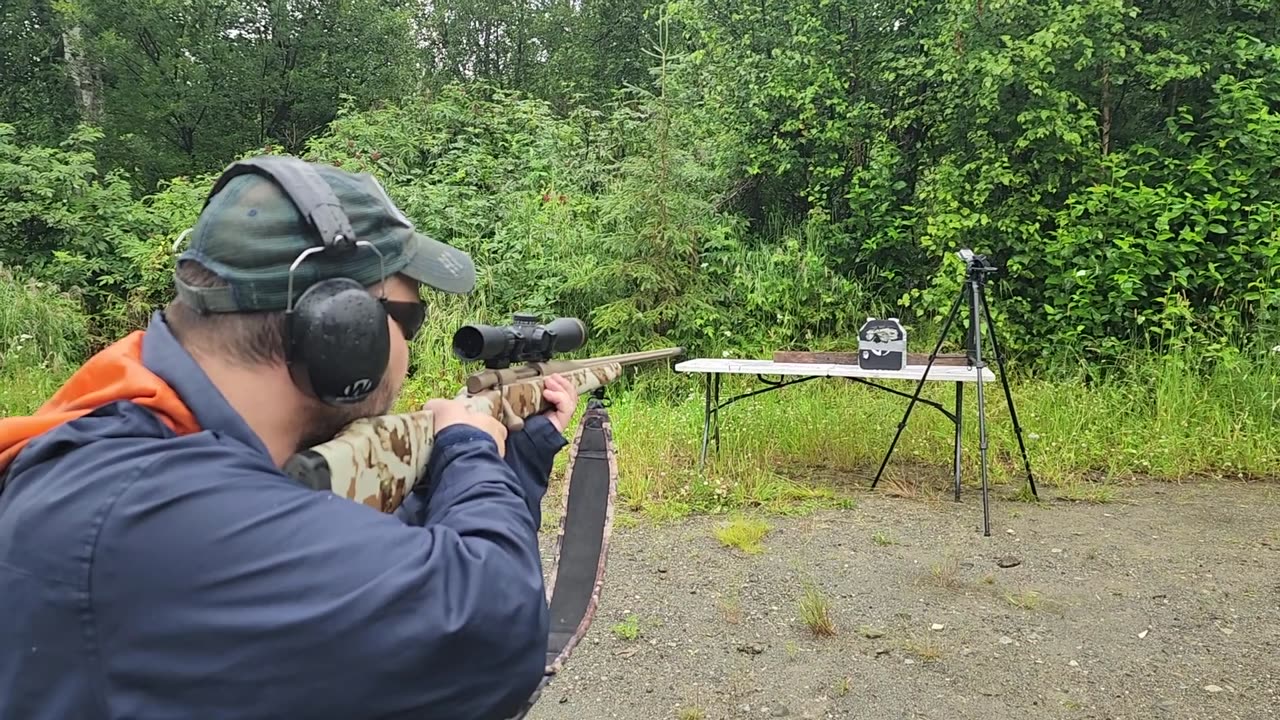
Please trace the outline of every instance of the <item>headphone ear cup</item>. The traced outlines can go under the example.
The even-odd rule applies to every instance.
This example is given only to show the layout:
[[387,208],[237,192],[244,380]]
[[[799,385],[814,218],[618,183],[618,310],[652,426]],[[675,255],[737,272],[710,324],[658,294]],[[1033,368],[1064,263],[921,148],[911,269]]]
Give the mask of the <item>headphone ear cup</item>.
[[340,278],[326,280],[312,286],[300,297],[286,318],[286,357],[294,384],[305,393],[329,405],[350,405],[366,399],[381,385],[388,365],[390,346],[390,335],[385,310],[379,300],[353,279]]

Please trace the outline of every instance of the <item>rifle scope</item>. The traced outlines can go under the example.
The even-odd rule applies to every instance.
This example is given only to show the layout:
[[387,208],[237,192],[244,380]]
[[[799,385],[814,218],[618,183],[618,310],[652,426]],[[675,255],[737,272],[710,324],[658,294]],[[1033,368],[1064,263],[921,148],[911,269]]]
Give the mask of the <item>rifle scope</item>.
[[544,325],[538,325],[536,315],[517,313],[513,316],[514,324],[507,326],[496,326],[476,324],[463,326],[456,331],[453,337],[453,354],[462,361],[484,361],[487,368],[500,369],[518,362],[546,362],[556,353],[573,352],[585,344],[587,336],[586,327],[579,319],[568,317],[558,318]]

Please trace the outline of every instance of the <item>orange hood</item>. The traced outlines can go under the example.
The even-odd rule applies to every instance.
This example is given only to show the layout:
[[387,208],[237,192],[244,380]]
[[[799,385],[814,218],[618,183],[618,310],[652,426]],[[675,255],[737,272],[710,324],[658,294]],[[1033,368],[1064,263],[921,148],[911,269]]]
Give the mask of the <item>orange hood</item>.
[[30,440],[62,424],[87,414],[104,405],[120,400],[131,401],[151,410],[172,430],[180,435],[198,432],[200,428],[193,414],[177,394],[165,381],[145,367],[141,359],[143,331],[136,331],[96,354],[77,371],[52,397],[31,416],[0,418],[0,474],[4,471]]

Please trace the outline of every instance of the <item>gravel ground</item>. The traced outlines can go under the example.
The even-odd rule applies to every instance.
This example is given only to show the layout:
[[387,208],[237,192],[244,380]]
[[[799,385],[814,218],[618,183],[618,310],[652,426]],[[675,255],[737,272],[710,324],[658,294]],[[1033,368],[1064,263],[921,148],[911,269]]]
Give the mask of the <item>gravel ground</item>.
[[[1051,502],[1039,506],[993,499],[992,538],[982,538],[980,498],[970,490],[960,501],[861,496],[856,509],[789,518],[772,517],[762,553],[752,555],[720,545],[712,531],[724,518],[697,518],[670,526],[615,529],[602,604],[589,634],[530,715],[530,720],[686,718],[1097,718],[1271,718],[1280,716],[1280,485],[1154,484],[1125,488],[1116,502],[1098,505]],[[829,600],[835,635],[816,637],[800,619],[799,602],[808,584]],[[620,625],[631,614],[633,637]]]

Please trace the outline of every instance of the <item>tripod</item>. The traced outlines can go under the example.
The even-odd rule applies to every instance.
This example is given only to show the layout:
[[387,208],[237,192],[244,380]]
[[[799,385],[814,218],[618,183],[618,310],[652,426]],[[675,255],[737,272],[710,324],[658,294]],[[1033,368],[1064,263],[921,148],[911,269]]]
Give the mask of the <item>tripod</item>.
[[[966,331],[965,345],[969,364],[977,370],[976,383],[983,512],[983,536],[990,537],[990,520],[988,490],[988,472],[983,375],[986,365],[982,355],[981,319],[985,318],[1000,379],[1026,469],[1028,484],[1034,497],[1038,495],[1022,433],[1000,353],[993,322],[985,295],[986,276],[996,270],[984,256],[974,254],[970,249],[963,249],[958,254],[966,264],[966,279],[947,316],[939,337],[886,455],[872,484],[875,487],[894,450],[952,324],[959,312],[962,302],[968,301],[969,326]],[[957,469],[959,461],[960,404],[958,394],[955,421],[957,425]],[[959,476],[957,471],[954,499],[959,500],[960,494]]]

